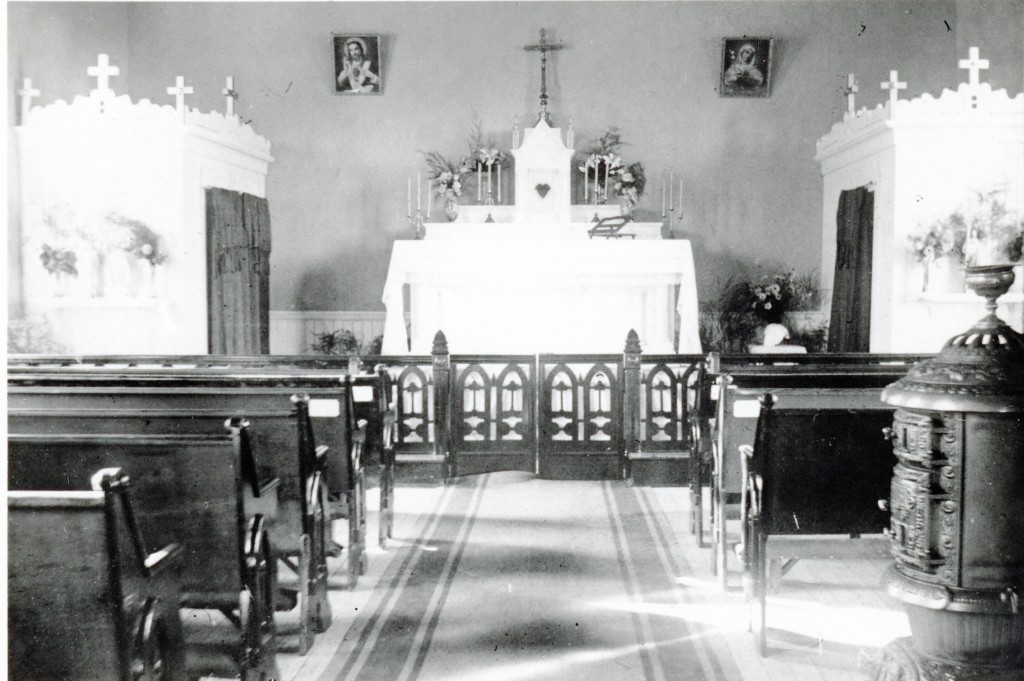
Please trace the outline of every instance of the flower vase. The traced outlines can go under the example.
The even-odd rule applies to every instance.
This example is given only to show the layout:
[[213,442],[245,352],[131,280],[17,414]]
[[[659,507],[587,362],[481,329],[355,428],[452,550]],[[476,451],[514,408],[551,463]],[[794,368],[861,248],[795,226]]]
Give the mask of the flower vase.
[[55,297],[65,297],[69,296],[71,288],[71,283],[68,274],[59,271],[54,274],[56,281],[53,293]]
[[453,195],[446,195],[443,209],[446,219],[450,222],[454,222],[458,217],[460,209],[460,205],[457,198]]
[[962,269],[955,259],[947,257],[938,257],[925,264],[924,290],[929,293],[936,294],[961,293],[965,290],[964,286]]
[[106,280],[105,255],[102,251],[96,250],[93,255],[93,266],[92,297],[101,298],[105,296]]
[[632,219],[634,214],[635,204],[629,196],[625,195],[618,196],[620,208],[620,216]]

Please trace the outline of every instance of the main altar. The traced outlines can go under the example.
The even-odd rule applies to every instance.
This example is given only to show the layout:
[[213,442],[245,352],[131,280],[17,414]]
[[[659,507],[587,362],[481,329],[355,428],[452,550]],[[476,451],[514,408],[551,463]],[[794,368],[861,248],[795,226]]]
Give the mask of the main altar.
[[420,239],[395,241],[382,299],[387,309],[383,346],[384,354],[428,354],[437,331],[444,331],[451,352],[460,354],[619,353],[631,328],[637,332],[645,353],[701,353],[695,275],[691,245],[688,240],[662,239],[662,223],[628,222],[613,239],[590,234],[599,219],[620,215],[620,205],[605,204],[572,205],[570,189],[573,153],[571,128],[566,141],[560,128],[551,126],[545,110],[534,127],[525,129],[522,143],[510,150],[514,159],[514,203],[505,205],[462,205],[456,221],[417,223]]

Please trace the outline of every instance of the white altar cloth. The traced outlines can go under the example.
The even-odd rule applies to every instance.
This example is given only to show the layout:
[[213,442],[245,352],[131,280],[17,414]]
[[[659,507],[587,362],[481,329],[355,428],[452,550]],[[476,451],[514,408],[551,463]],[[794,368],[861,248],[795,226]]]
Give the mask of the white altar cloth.
[[[436,331],[444,331],[451,353],[473,354],[588,353],[622,353],[628,331],[635,328],[646,353],[700,353],[696,285],[691,245],[687,240],[597,239],[577,238],[561,239],[433,239],[395,242],[382,300],[387,308],[383,346],[384,354],[429,354]],[[404,313],[406,285],[409,293],[410,326],[408,347]],[[674,344],[676,312],[678,316],[678,346]]]

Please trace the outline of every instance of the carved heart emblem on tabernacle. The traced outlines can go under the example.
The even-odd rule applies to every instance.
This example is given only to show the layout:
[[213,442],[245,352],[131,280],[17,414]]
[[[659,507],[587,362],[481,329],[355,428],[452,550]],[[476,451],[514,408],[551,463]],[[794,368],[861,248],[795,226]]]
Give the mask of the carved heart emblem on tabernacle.
[[547,193],[550,191],[551,187],[547,184],[539,184],[535,186],[535,189],[542,199],[546,197]]

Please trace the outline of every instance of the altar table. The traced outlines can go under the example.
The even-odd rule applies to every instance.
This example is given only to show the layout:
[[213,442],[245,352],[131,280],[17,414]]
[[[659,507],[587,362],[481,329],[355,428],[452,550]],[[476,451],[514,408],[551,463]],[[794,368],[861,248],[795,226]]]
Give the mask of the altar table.
[[[454,354],[621,353],[630,328],[638,333],[644,353],[701,353],[698,329],[698,306],[692,249],[689,241],[648,238],[629,240],[587,239],[588,223],[575,223],[569,231],[545,230],[555,238],[508,238],[504,230],[492,224],[476,232],[477,239],[442,238],[440,232],[450,229],[446,226],[424,240],[395,242],[382,299],[387,309],[383,347],[383,354],[429,354],[436,331],[443,331]],[[404,323],[408,305],[409,329]]]

